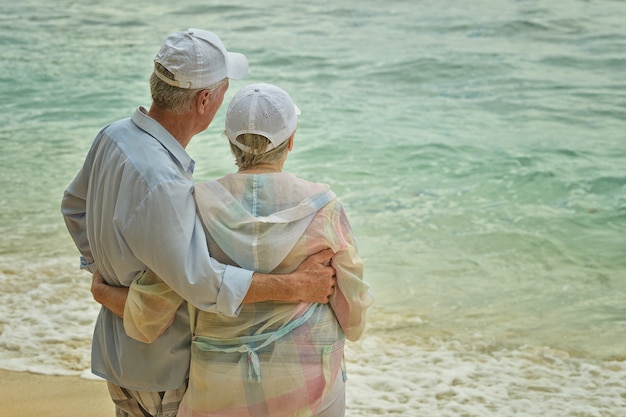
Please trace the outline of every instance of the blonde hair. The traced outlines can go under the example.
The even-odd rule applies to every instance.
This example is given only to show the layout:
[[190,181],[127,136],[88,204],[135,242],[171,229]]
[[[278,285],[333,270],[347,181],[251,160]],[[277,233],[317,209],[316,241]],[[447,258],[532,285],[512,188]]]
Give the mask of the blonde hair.
[[196,89],[189,89],[172,86],[160,79],[155,73],[157,71],[161,74],[170,79],[174,80],[174,75],[161,64],[155,61],[154,70],[150,78],[150,86],[153,103],[156,107],[162,110],[169,110],[177,114],[181,114],[190,111],[193,107],[196,96],[200,91],[207,90],[211,96],[225,84],[229,80],[226,78],[206,88]]
[[231,151],[235,158],[235,162],[239,169],[245,169],[258,164],[278,162],[284,155],[288,147],[289,140],[287,140],[275,148],[267,152],[264,151],[271,142],[264,136],[258,134],[246,133],[238,136],[235,140],[248,147],[251,151],[245,151],[241,149],[234,144],[230,142]]

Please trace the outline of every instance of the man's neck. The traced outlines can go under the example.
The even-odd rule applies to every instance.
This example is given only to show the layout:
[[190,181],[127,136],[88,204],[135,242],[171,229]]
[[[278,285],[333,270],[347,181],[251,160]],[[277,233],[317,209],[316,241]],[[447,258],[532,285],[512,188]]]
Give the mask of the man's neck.
[[193,118],[186,114],[176,114],[170,111],[160,109],[153,105],[148,109],[147,115],[158,122],[162,126],[180,143],[183,148],[186,148],[192,138],[197,132],[194,131],[194,124],[192,119]]

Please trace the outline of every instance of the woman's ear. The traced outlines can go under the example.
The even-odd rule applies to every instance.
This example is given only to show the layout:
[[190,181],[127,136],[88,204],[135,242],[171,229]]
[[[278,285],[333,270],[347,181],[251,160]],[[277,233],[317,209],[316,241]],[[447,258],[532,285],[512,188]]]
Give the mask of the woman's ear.
[[288,151],[291,151],[293,148],[294,142],[295,132],[294,132],[289,139],[288,146],[287,145]]

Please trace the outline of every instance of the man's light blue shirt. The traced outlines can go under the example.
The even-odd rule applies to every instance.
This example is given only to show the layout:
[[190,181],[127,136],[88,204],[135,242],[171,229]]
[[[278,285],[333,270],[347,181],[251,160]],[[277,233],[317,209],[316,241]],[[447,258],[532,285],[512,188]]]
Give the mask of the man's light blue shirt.
[[[202,310],[230,316],[237,315],[251,283],[252,272],[218,263],[210,257],[202,224],[196,215],[193,175],[194,162],[177,140],[155,120],[147,116],[143,108],[138,108],[130,119],[121,120],[106,127],[96,137],[83,166],[64,194],[62,211],[67,227],[81,254],[82,267],[92,272],[98,269],[109,284],[129,286],[135,277],[148,268],[152,270],[186,300]],[[116,384],[133,390],[160,391],[181,387],[186,377],[189,363],[190,331],[187,310],[183,305],[171,326],[155,343],[145,344],[126,337],[122,320],[104,307],[97,319],[92,346],[92,371]]]

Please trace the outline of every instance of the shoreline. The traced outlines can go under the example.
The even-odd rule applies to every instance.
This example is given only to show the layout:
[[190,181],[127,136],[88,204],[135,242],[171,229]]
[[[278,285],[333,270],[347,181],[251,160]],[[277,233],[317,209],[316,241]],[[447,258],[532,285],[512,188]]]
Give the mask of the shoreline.
[[104,381],[84,379],[79,376],[66,376],[46,375],[0,369],[0,404],[1,414],[8,417],[82,417],[86,416],[95,417],[111,417],[115,415],[115,410]]

